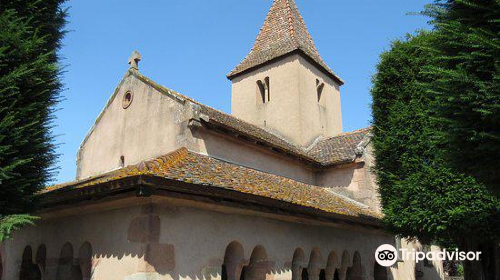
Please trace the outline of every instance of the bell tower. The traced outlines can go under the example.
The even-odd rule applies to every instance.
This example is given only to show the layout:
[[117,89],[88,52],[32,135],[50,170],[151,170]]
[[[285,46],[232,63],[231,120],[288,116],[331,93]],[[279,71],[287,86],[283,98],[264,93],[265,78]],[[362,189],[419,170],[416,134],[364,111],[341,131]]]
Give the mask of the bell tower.
[[340,86],[344,83],[325,63],[319,54],[303,19],[298,10],[294,0],[275,0],[269,12],[254,44],[249,54],[227,76],[232,83],[232,115],[255,125],[263,127],[280,135],[301,146],[307,146],[318,137],[329,137],[339,134],[342,130],[342,124],[340,98]]

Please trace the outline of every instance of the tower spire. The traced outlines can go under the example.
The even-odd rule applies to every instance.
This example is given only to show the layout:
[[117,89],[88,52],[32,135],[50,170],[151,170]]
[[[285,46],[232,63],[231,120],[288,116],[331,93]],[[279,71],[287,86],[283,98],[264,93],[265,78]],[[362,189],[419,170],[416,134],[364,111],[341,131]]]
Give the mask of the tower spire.
[[295,0],[274,0],[255,42],[250,52],[241,63],[234,68],[227,76],[229,80],[258,66],[294,52],[300,52],[317,64],[321,70],[341,84],[344,82],[328,67],[319,54],[311,36],[308,31],[304,21],[294,1]]

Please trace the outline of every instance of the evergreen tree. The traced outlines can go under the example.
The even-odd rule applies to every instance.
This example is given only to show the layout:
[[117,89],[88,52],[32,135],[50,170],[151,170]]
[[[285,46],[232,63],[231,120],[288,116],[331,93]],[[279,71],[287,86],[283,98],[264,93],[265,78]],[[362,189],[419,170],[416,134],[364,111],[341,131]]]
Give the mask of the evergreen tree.
[[374,77],[372,90],[373,102],[372,106],[374,127],[375,169],[380,190],[385,222],[394,233],[411,238],[417,238],[426,243],[431,242],[458,246],[463,250],[481,249],[479,245],[485,240],[499,240],[500,222],[499,200],[481,183],[473,177],[457,170],[450,166],[447,160],[445,145],[441,131],[447,126],[435,116],[434,106],[437,101],[436,95],[426,91],[424,85],[432,80],[432,74],[424,70],[435,61],[435,52],[432,48],[436,36],[435,32],[422,32],[415,36],[409,36],[407,40],[394,42],[390,50],[382,55]]
[[426,85],[429,92],[437,98],[435,111],[436,115],[443,124],[443,136],[446,160],[455,168],[473,176],[486,185],[498,195],[500,190],[500,118],[500,0],[447,0],[428,6],[424,14],[431,16],[435,31],[432,49],[435,60],[427,69],[431,77]]
[[54,144],[50,131],[53,109],[58,100],[61,87],[59,79],[60,71],[58,64],[57,51],[64,33],[62,29],[65,23],[66,12],[61,9],[61,0],[56,1],[2,0],[0,4],[0,239],[8,236],[13,229],[19,228],[20,225],[32,222],[33,218],[23,214],[35,210],[35,199],[34,194],[43,188],[53,173],[51,166],[55,161]]

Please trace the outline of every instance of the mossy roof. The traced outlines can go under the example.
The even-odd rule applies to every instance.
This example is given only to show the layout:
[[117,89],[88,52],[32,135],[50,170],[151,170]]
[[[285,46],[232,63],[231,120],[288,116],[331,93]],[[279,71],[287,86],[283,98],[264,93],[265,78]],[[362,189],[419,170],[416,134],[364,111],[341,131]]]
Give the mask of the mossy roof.
[[290,179],[234,164],[210,157],[192,152],[184,147],[167,155],[126,167],[95,177],[83,180],[50,187],[43,191],[42,195],[50,193],[57,195],[58,192],[86,188],[120,180],[126,178],[140,175],[167,179],[190,184],[236,192],[271,199],[276,201],[285,202],[313,209],[327,213],[337,214],[346,217],[375,221],[379,219],[380,215],[370,210],[367,206],[336,193],[330,189],[306,184]]

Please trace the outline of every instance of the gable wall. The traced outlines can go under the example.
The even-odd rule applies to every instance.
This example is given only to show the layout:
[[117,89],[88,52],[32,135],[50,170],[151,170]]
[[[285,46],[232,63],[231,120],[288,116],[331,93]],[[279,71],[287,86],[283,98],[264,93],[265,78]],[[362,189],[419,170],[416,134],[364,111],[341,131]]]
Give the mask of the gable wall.
[[[190,132],[187,128],[185,115],[190,112],[181,102],[161,93],[139,80],[134,75],[128,75],[119,86],[114,96],[99,118],[80,148],[77,161],[78,169],[77,179],[80,179],[100,174],[120,167],[120,157],[124,156],[126,165],[134,164],[163,155],[184,146],[189,147]],[[124,94],[129,90],[133,92],[133,101],[127,109],[123,109],[122,102]]]

